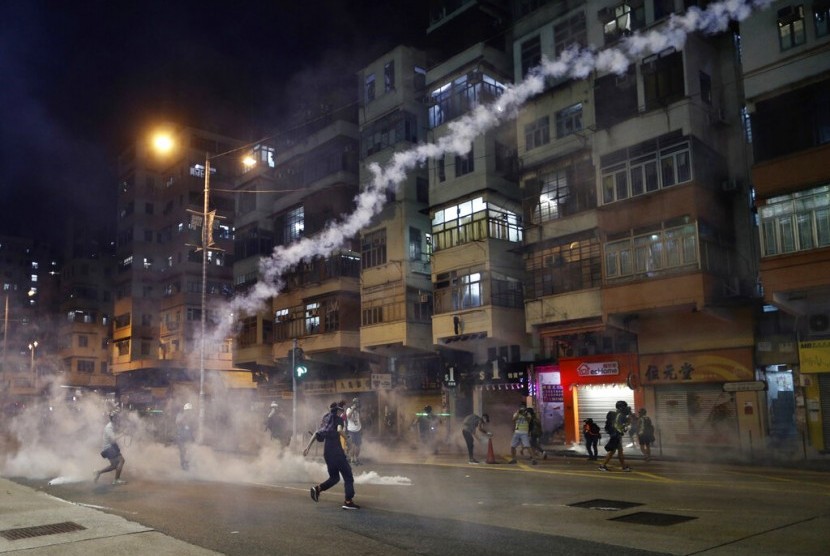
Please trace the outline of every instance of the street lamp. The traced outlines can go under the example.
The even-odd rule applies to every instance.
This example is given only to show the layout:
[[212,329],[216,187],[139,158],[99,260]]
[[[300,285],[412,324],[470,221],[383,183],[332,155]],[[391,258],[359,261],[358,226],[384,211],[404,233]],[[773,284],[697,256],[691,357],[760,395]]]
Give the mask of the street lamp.
[[31,353],[30,372],[31,372],[33,384],[36,390],[37,384],[37,378],[35,370],[35,351],[38,346],[37,339],[27,345]]
[[[215,213],[209,211],[210,177],[211,170],[210,161],[215,158],[240,150],[241,148],[211,156],[207,151],[205,155],[203,201],[201,236],[200,248],[202,252],[202,260],[200,314],[200,325],[201,329],[199,351],[199,403],[197,441],[201,443],[203,439],[203,427],[205,416],[204,390],[205,376],[205,347],[206,325],[206,301],[208,252],[213,245],[212,230]],[[174,148],[175,143],[172,137],[165,133],[159,133],[153,139],[153,145],[156,150],[162,153],[167,153]],[[248,156],[243,162],[246,166],[253,165],[253,159]]]

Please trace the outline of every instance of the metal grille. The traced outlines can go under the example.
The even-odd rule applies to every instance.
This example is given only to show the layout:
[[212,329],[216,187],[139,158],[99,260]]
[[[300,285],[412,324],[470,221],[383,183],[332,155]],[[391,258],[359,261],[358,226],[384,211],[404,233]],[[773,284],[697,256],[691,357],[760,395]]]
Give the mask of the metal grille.
[[631,523],[658,526],[665,526],[672,525],[696,519],[696,517],[649,512],[637,512],[632,514],[611,518],[611,520],[620,521],[627,523]]
[[570,504],[567,506],[582,508],[607,511],[616,511],[643,505],[639,503],[602,499],[594,499],[587,501]]
[[12,529],[0,531],[0,536],[11,541],[41,536],[85,530],[86,528],[74,522],[63,522],[59,523]]

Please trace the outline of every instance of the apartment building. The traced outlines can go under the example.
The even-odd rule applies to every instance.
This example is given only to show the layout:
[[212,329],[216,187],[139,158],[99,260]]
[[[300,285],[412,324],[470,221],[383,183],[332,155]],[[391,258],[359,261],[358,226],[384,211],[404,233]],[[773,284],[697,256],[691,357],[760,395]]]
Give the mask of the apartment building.
[[60,314],[58,320],[58,356],[62,362],[62,375],[61,384],[65,389],[65,397],[69,399],[79,392],[90,390],[110,394],[114,392],[116,381],[109,364],[113,302],[112,287],[115,268],[115,262],[112,241],[88,230],[71,229],[67,235],[67,240],[60,277]]
[[[0,393],[4,402],[13,405],[23,403],[46,390],[51,376],[57,375],[60,371],[53,358],[56,350],[53,331],[58,295],[57,273],[59,269],[58,260],[51,245],[28,238],[9,236],[1,236],[0,241],[0,291],[3,305],[2,352],[2,369]],[[46,380],[40,380],[41,373]]]
[[[726,381],[754,387],[755,270],[747,153],[741,119],[739,37],[735,27],[716,35],[691,34],[682,49],[668,48],[631,62],[623,73],[594,72],[585,80],[551,80],[548,89],[526,106],[516,121],[524,198],[527,327],[538,347],[534,384],[543,414],[554,427],[561,425],[563,441],[578,442],[583,418],[600,421],[618,398],[648,410],[658,424],[662,452],[683,454],[689,442],[732,453],[746,451],[762,434],[763,391],[724,391]],[[659,31],[671,14],[689,8],[681,2],[620,2],[545,2],[515,21],[513,57],[516,81],[543,56],[554,58],[571,45],[611,48],[635,31]]]
[[[385,207],[361,233],[360,309],[360,349],[377,357],[373,375],[377,389],[363,398],[373,398],[373,407],[382,408],[382,434],[399,435],[425,405],[440,406],[443,371],[440,358],[433,348],[431,322],[433,302],[430,260],[432,249],[432,235],[428,213],[429,185],[426,167],[419,167],[408,173],[396,189],[385,191]],[[399,46],[366,66],[357,76],[362,88],[360,107],[360,182],[364,190],[374,178],[369,165],[385,167],[396,153],[405,152],[427,139],[427,110],[424,101],[426,82],[426,53],[409,46]]]
[[[467,150],[447,153],[429,163],[429,213],[431,221],[433,306],[432,339],[445,367],[446,404],[455,419],[484,408],[495,421],[508,422],[526,390],[527,362],[532,360],[530,337],[525,330],[524,301],[525,271],[522,258],[524,224],[518,177],[515,125],[512,121],[477,136]],[[442,48],[443,58],[430,65],[426,73],[428,140],[436,143],[452,132],[453,122],[471,113],[475,107],[496,100],[513,78],[510,4],[506,2],[433,2],[428,38]]]
[[801,445],[827,451],[830,440],[830,260],[830,114],[830,3],[817,1],[809,3],[777,1],[768,10],[757,12],[741,25],[743,40],[743,77],[753,153],[752,182],[755,188],[760,248],[760,276],[766,310],[759,322],[759,338],[757,352],[758,374],[769,386],[768,399],[769,431],[778,442]]
[[[254,370],[263,397],[290,399],[296,383],[299,408],[297,423],[314,422],[321,407],[326,407],[333,397],[349,400],[370,389],[370,355],[360,351],[360,260],[358,237],[346,237],[339,248],[325,255],[315,255],[312,248],[304,259],[282,273],[275,285],[280,291],[271,301],[268,312],[244,317],[238,341],[237,364]],[[236,244],[243,249],[234,268],[237,291],[244,291],[260,279],[259,260],[275,246],[279,249],[295,247],[305,238],[313,236],[355,209],[354,200],[358,192],[358,128],[352,78],[307,93],[304,105],[294,111],[268,147],[260,148],[257,159],[274,159],[260,170],[253,170],[237,181],[239,226]],[[294,365],[301,360],[306,373],[296,377]]]
[[[119,177],[117,203],[117,233],[111,366],[122,402],[133,408],[151,408],[164,404],[179,393],[195,401],[197,393],[213,395],[215,385],[253,389],[250,373],[232,374],[232,337],[205,342],[203,366],[200,360],[202,308],[206,308],[207,329],[211,329],[216,320],[231,318],[217,311],[217,303],[232,295],[232,237],[234,206],[229,191],[234,177],[242,173],[240,142],[214,133],[183,127],[168,126],[165,131],[170,134],[173,149],[166,154],[155,151],[149,137],[139,139],[119,157]],[[212,237],[204,270],[205,284],[203,304],[203,271],[202,242],[206,157],[210,157],[209,208]],[[202,390],[202,377],[207,386]]]

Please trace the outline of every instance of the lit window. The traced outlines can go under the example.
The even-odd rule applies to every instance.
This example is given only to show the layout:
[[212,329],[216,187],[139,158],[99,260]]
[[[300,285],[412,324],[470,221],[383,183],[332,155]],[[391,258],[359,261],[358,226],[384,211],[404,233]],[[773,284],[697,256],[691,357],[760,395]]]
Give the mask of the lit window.
[[787,6],[778,10],[777,20],[780,50],[785,51],[805,43],[806,39],[803,5],[796,6]]

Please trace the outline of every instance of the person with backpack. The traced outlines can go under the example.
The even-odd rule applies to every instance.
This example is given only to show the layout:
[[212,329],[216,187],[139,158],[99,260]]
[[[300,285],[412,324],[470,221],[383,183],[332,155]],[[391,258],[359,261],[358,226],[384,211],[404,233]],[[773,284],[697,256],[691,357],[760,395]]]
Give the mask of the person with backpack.
[[584,419],[583,430],[589,462],[598,460],[598,442],[601,437],[601,432],[599,426],[594,422],[592,418]]
[[355,494],[353,473],[343,448],[342,440],[345,436],[345,423],[342,408],[335,402],[330,405],[329,412],[323,416],[320,426],[303,451],[303,455],[307,456],[314,441],[324,442],[324,460],[326,464],[329,476],[327,480],[310,488],[311,499],[315,502],[319,501],[320,493],[327,490],[337,484],[342,476],[344,483],[345,499],[342,505],[342,509],[353,510],[361,508],[352,501]]
[[651,461],[651,445],[655,439],[654,425],[650,417],[647,416],[647,411],[645,408],[641,408],[638,412],[639,415],[640,431],[638,438],[641,451],[645,457],[645,461]]
[[609,440],[605,447],[607,454],[603,462],[598,469],[602,471],[609,471],[607,465],[616,451],[623,471],[630,472],[631,468],[626,465],[624,456],[622,440],[627,430],[630,412],[630,408],[625,401],[621,400],[616,403],[616,411],[609,411],[606,416],[605,430],[609,435]]

